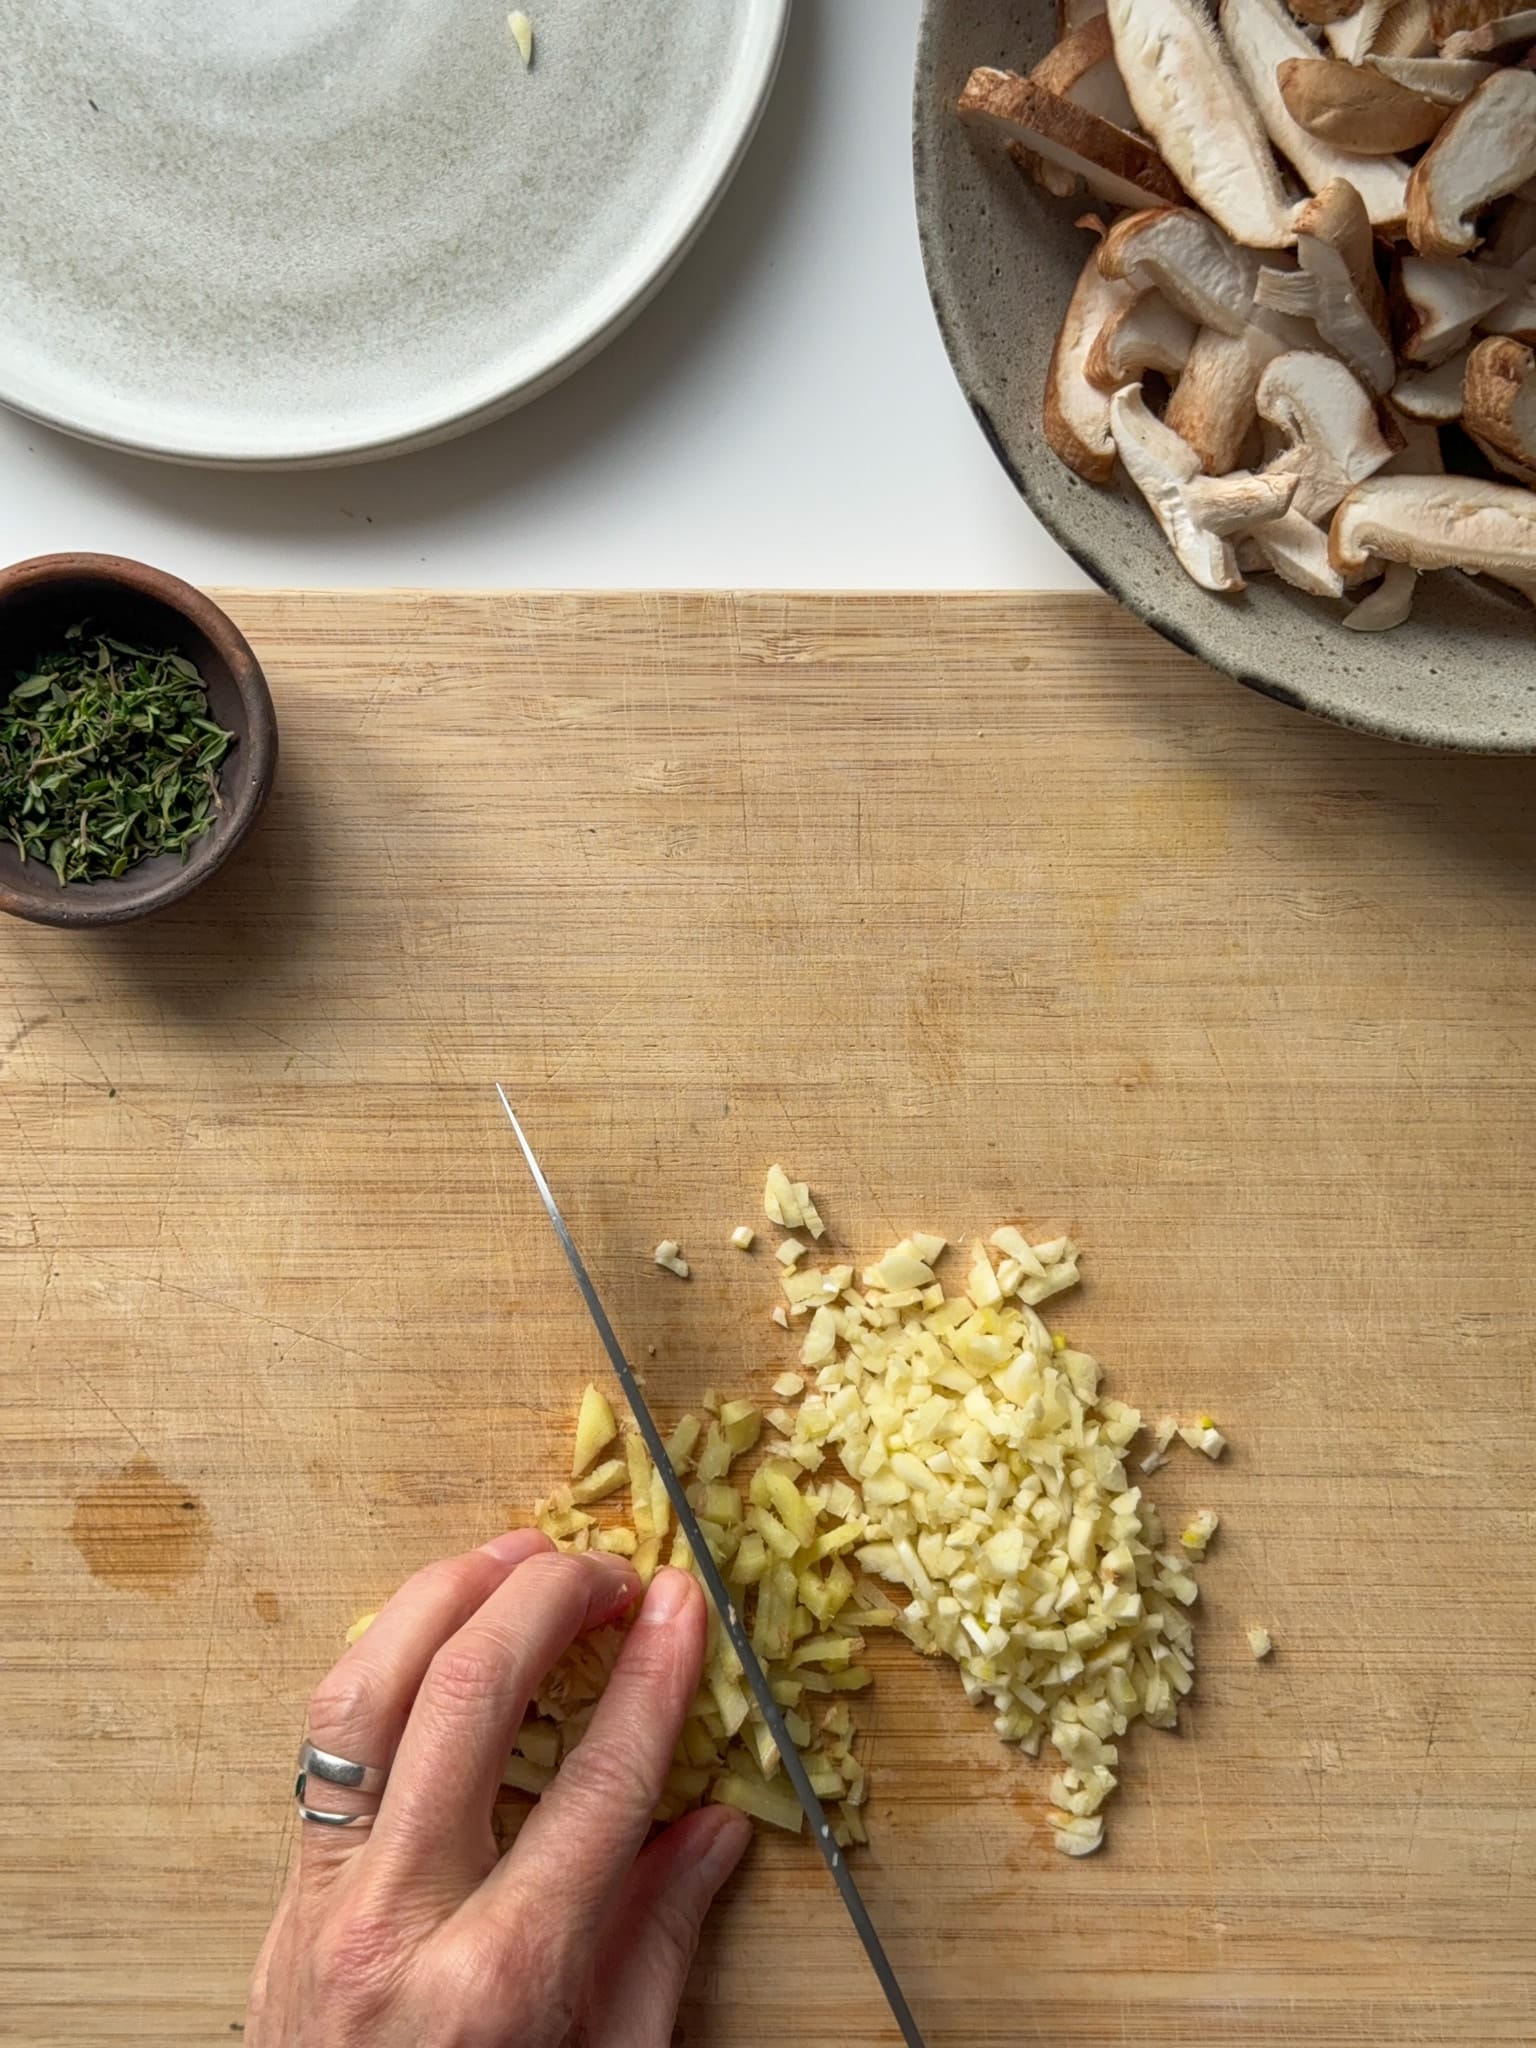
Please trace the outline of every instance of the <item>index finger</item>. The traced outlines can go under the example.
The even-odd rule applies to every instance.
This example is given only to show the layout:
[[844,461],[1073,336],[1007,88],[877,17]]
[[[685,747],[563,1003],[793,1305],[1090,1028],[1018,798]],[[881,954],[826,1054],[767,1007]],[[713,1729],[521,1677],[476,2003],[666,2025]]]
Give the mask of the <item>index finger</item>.
[[707,1632],[707,1609],[702,1589],[686,1571],[666,1570],[655,1576],[584,1737],[565,1761],[525,1823],[514,1848],[465,1908],[466,1913],[486,1912],[505,1925],[517,1925],[532,1899],[563,1898],[553,1976],[587,1969],[608,1913],[652,1824],[687,1713],[700,1683]]

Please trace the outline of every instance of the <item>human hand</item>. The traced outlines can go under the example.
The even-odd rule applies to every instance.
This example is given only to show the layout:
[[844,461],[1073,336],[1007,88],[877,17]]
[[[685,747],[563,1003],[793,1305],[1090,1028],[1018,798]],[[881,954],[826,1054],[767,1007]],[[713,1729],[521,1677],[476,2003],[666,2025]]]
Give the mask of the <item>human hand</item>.
[[[576,1635],[622,1616],[641,1590],[634,1570],[619,1557],[559,1554],[539,1532],[519,1531],[418,1573],[395,1595],[312,1697],[308,1733],[317,1748],[390,1772],[374,1817],[340,1829],[303,1822],[298,1861],[255,1969],[247,2020],[246,2048],[667,2048],[704,1914],[751,1837],[746,1817],[720,1805],[691,1813],[644,1846],[678,1737],[700,1679],[708,1623],[702,1590],[686,1572],[661,1571],[651,1585],[585,1737],[564,1763],[505,1857],[498,1854],[490,1819],[502,1773],[531,1696]],[[375,1801],[311,1781],[309,1804],[370,1811]]]

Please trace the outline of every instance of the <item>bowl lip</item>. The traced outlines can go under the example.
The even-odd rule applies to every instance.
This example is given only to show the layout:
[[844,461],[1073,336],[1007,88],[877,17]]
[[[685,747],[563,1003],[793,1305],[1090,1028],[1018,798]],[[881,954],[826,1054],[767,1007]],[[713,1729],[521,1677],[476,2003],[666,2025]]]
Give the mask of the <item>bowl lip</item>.
[[1132,597],[1108,565],[1088,554],[1014,462],[981,394],[986,382],[964,337],[956,329],[946,295],[957,302],[961,295],[950,276],[938,221],[941,210],[929,156],[929,137],[936,119],[931,88],[937,66],[936,50],[943,13],[950,0],[923,0],[917,43],[912,100],[912,164],[916,221],[927,291],[942,343],[964,400],[995,457],[1029,509],[1068,556],[1106,594],[1174,646],[1255,693],[1345,729],[1410,746],[1487,757],[1529,757],[1536,749],[1529,740],[1482,732],[1472,737],[1449,728],[1412,730],[1383,715],[1356,714],[1317,699],[1295,683],[1263,670],[1235,665],[1209,648],[1200,629],[1178,624]]
[[264,673],[251,646],[233,620],[204,593],[170,573],[128,557],[85,552],[63,552],[31,557],[0,568],[0,620],[13,598],[56,585],[92,580],[159,604],[178,615],[214,647],[230,675],[246,718],[240,775],[226,794],[227,807],[222,829],[208,836],[203,854],[149,884],[103,901],[94,882],[72,882],[48,896],[16,887],[0,874],[0,909],[31,922],[62,928],[102,927],[136,921],[186,897],[223,866],[243,840],[270,793],[279,749],[276,714]]

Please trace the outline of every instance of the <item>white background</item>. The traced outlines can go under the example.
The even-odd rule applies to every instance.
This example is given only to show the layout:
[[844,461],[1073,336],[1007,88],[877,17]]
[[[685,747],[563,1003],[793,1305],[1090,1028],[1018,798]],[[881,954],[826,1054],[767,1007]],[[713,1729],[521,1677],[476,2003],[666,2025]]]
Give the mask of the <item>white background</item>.
[[71,548],[133,555],[205,584],[532,587],[1084,588],[1086,579],[1034,522],[989,452],[953,380],[927,300],[915,227],[910,164],[910,97],[919,0],[796,0],[782,73],[749,156],[703,236],[657,300],[598,358],[551,394],[478,434],[412,457],[345,470],[278,476],[202,473],[96,450],[0,412],[0,561]]

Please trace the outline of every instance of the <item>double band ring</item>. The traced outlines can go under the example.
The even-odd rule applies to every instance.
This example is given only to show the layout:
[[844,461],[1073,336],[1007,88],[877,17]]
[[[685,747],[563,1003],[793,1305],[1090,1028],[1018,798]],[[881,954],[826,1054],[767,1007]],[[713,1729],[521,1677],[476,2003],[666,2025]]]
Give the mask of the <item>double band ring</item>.
[[307,1803],[307,1791],[311,1778],[333,1786],[363,1793],[377,1798],[382,1795],[388,1774],[386,1770],[354,1762],[324,1751],[305,1741],[301,1748],[294,1795],[302,1820],[326,1826],[342,1827],[372,1820],[377,1809],[342,1812],[314,1808]]

